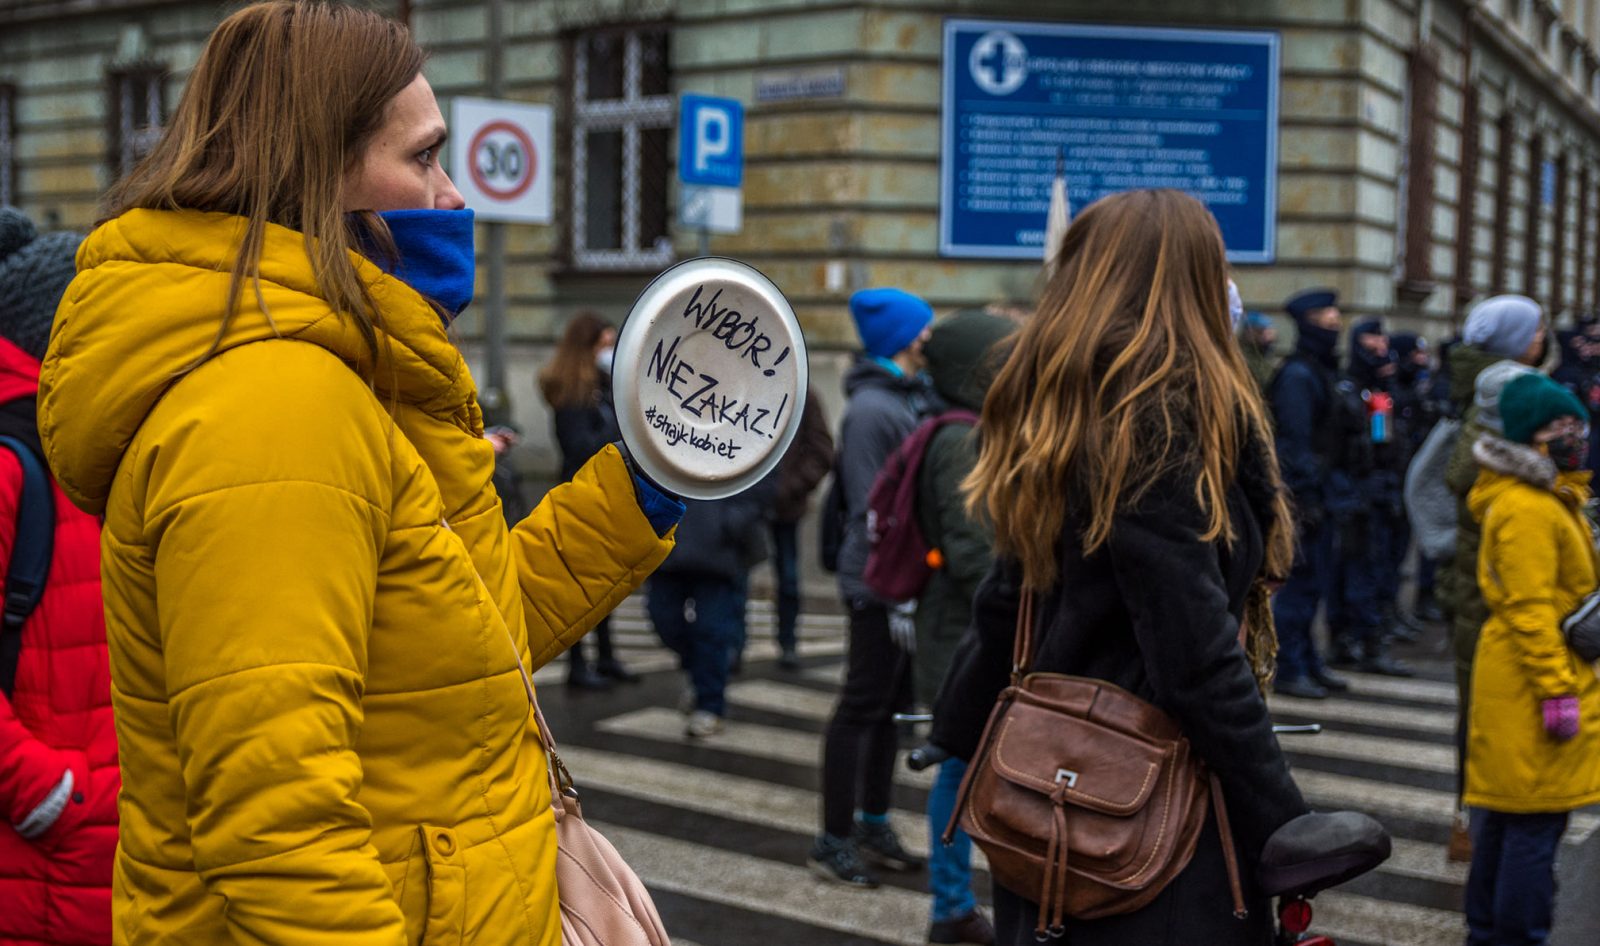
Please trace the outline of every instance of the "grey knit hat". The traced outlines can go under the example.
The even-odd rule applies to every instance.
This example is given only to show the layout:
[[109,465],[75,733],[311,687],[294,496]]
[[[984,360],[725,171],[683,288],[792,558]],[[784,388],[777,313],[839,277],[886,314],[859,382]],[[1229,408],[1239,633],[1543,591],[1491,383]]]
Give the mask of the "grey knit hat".
[[1497,434],[1503,433],[1503,420],[1500,413],[1500,396],[1505,387],[1513,380],[1522,375],[1536,373],[1534,369],[1515,361],[1505,360],[1493,364],[1481,371],[1475,382],[1475,391],[1476,423]]
[[56,309],[68,285],[76,274],[75,255],[82,238],[79,234],[63,232],[40,235],[32,222],[16,208],[0,207],[0,334],[36,359],[42,359],[48,344]]
[[1538,303],[1526,296],[1507,294],[1492,297],[1477,304],[1469,313],[1463,329],[1463,342],[1504,358],[1518,358],[1530,347],[1542,324],[1544,314]]

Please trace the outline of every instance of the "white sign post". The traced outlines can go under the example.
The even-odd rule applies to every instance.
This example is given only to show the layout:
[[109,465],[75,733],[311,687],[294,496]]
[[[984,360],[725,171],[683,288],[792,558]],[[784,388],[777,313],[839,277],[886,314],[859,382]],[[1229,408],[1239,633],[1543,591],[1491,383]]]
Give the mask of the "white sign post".
[[552,109],[548,106],[506,101],[460,98],[453,101],[451,119],[451,173],[456,186],[478,220],[546,224],[552,223],[551,173],[553,169]]
[[709,232],[736,233],[742,228],[743,107],[739,100],[692,94],[683,94],[680,100],[680,147],[679,151],[680,221],[685,227],[698,230],[701,235],[701,255],[707,255],[706,236]]

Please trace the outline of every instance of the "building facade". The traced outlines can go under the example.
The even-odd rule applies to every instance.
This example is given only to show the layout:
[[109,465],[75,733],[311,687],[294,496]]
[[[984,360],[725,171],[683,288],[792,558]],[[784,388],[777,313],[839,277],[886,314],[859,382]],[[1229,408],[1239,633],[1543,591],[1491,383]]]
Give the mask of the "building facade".
[[[792,300],[813,346],[817,384],[832,405],[853,335],[844,303],[855,288],[888,284],[919,292],[942,311],[995,301],[1027,304],[1040,288],[1037,263],[942,257],[938,251],[942,26],[948,16],[1276,31],[1281,40],[1275,261],[1235,267],[1248,306],[1274,313],[1293,290],[1316,283],[1338,287],[1350,311],[1390,315],[1395,324],[1443,337],[1473,300],[1498,291],[1527,292],[1563,321],[1600,303],[1600,6],[1594,0],[678,0],[405,0],[382,8],[408,21],[431,54],[428,74],[441,98],[491,93],[555,108],[554,224],[507,226],[508,378],[513,418],[528,434],[526,458],[537,467],[550,452],[532,375],[568,316],[589,307],[619,320],[654,272],[697,251],[697,236],[676,225],[677,96],[686,91],[728,96],[745,104],[744,224],[740,234],[711,237],[710,252],[744,259],[766,272]],[[50,226],[92,226],[100,193],[158,134],[208,33],[232,7],[191,0],[0,0],[0,202],[15,202]],[[475,352],[482,319],[469,313],[459,326],[466,348]]]

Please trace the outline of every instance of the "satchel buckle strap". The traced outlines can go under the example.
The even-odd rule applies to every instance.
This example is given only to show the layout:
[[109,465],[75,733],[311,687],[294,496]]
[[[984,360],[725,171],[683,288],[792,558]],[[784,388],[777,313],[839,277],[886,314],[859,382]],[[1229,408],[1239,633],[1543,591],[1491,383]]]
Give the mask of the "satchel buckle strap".
[[1066,815],[1066,792],[1070,785],[1062,773],[1070,774],[1074,783],[1077,775],[1064,769],[1058,771],[1057,786],[1051,794],[1052,810],[1052,823],[1039,904],[1038,922],[1035,931],[1035,940],[1042,943],[1062,937],[1065,932],[1064,920],[1067,898],[1066,886],[1069,851],[1069,827]]

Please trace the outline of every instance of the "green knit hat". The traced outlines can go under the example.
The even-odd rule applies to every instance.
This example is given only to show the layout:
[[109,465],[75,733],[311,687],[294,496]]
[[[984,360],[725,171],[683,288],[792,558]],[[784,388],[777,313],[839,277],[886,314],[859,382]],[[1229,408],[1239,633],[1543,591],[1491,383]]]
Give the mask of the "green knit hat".
[[1529,445],[1538,431],[1556,419],[1569,416],[1584,420],[1588,420],[1588,413],[1581,401],[1566,388],[1541,373],[1527,373],[1518,376],[1506,385],[1499,398],[1499,409],[1503,422],[1505,439]]

